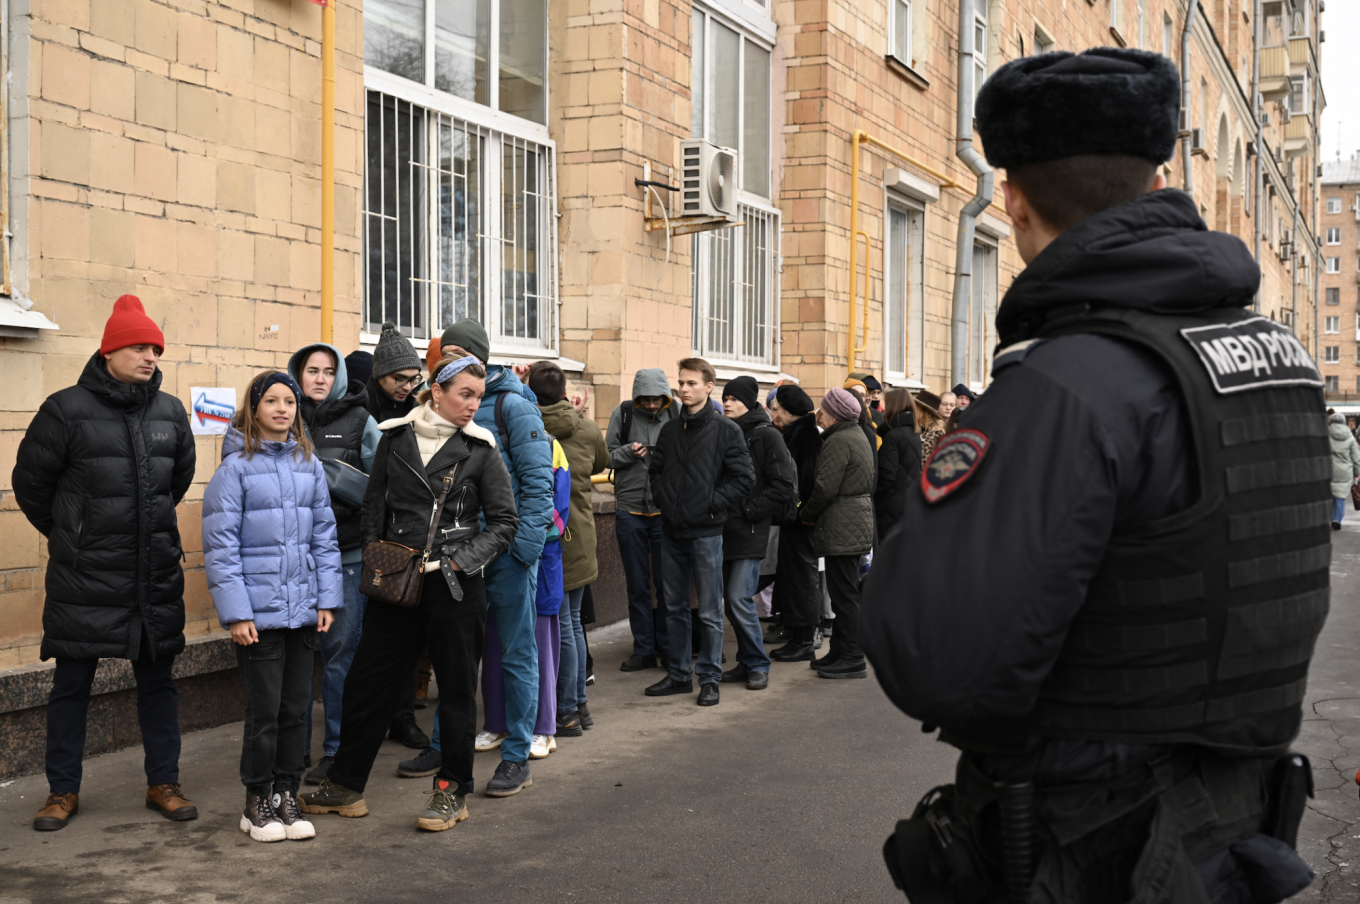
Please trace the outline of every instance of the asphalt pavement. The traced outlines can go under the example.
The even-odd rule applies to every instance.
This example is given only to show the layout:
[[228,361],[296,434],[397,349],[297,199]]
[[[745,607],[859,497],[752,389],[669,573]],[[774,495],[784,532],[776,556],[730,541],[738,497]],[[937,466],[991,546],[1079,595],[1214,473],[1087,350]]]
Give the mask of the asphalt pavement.
[[[372,814],[359,820],[316,816],[317,839],[273,844],[252,842],[236,828],[244,795],[237,774],[240,722],[185,736],[181,780],[202,814],[196,822],[175,825],[144,809],[140,751],[126,750],[87,760],[80,815],[58,833],[34,833],[30,823],[47,790],[42,776],[23,777],[0,787],[0,904],[212,904],[253,900],[348,902],[426,902],[464,897],[479,902],[616,902],[672,904],[719,900],[778,904],[902,901],[883,868],[879,852],[884,838],[929,787],[950,781],[955,754],[889,705],[873,680],[822,681],[803,664],[775,664],[769,689],[755,692],[724,684],[720,706],[699,709],[694,695],[646,699],[641,690],[662,672],[620,673],[617,665],[632,651],[622,624],[592,634],[597,682],[589,691],[595,726],[579,739],[564,738],[550,759],[532,762],[534,784],[515,798],[471,797],[469,820],[444,833],[421,833],[413,827],[430,780],[396,778],[395,764],[412,752],[385,741],[366,794]],[[1332,613],[1316,650],[1298,750],[1312,758],[1317,791],[1301,828],[1300,849],[1319,876],[1297,902],[1360,902],[1360,799],[1354,779],[1360,760],[1360,517],[1334,536]],[[478,754],[477,781],[483,786],[499,761],[496,753]],[[427,730],[433,709],[417,713]]]

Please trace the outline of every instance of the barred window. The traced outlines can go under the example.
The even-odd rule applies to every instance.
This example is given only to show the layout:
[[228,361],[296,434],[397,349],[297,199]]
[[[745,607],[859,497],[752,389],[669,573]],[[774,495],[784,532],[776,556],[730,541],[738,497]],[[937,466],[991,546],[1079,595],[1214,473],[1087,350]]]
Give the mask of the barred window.
[[539,349],[555,348],[556,234],[552,148],[375,90],[367,91],[366,154],[364,205],[364,330],[373,334],[389,319],[412,340],[425,340],[464,316],[480,320],[499,344]]
[[746,225],[695,235],[693,245],[692,289],[693,345],[697,354],[715,359],[774,365],[774,308],[777,296],[777,262],[780,218],[777,212],[739,203],[736,217]]

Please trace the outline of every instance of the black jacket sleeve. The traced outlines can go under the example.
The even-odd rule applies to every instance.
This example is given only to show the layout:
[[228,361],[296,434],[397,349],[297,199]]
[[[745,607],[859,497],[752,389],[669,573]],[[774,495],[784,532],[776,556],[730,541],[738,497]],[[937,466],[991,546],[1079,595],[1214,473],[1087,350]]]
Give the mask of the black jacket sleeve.
[[749,522],[760,522],[772,516],[775,511],[782,509],[796,498],[793,460],[786,447],[773,427],[763,426],[757,429],[757,438],[753,445],[765,482],[760,492],[749,497],[743,505],[743,517]]
[[485,460],[479,474],[478,491],[485,528],[449,553],[462,571],[473,573],[480,571],[509,548],[516,535],[519,523],[510,476],[498,450],[491,448],[484,453]]
[[177,505],[182,500],[192,484],[196,468],[196,448],[187,415],[181,406],[177,405],[182,416],[177,424],[177,444],[174,469],[172,476],[172,494]]
[[[878,552],[864,592],[862,642],[886,694],[907,714],[928,723],[961,729],[994,720],[1022,718],[1033,706],[1102,557],[1115,522],[1117,485],[1115,456],[1095,412],[1068,389],[1040,372],[1015,366],[1007,370],[969,411],[963,426],[982,431],[992,442],[981,465],[954,493],[929,505],[918,487],[908,488],[902,521]],[[972,565],[955,568],[922,568],[919,563],[956,561],[959,551],[967,549]]]
[[714,492],[725,504],[728,511],[736,511],[742,500],[751,493],[755,485],[754,469],[744,436],[740,428],[731,422],[719,419],[714,428],[720,424],[727,429],[728,439],[723,453],[722,472],[715,483]]
[[389,436],[384,434],[378,445],[367,484],[361,516],[361,549],[382,538],[382,529],[387,517],[386,509],[388,462],[391,440]]
[[56,493],[58,481],[66,467],[68,426],[59,404],[50,397],[41,406],[19,444],[15,467],[12,474],[12,485],[18,505],[32,525],[45,536],[49,535],[54,525],[52,503]]

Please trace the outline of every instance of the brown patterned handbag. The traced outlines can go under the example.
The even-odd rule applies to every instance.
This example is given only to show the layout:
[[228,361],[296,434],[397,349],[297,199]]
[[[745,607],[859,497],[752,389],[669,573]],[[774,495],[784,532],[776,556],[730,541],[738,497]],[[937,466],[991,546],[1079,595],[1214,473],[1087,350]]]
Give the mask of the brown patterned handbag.
[[374,541],[363,550],[360,588],[360,592],[370,599],[376,599],[399,607],[414,608],[419,604],[425,567],[430,557],[440,517],[452,484],[452,475],[447,475],[433,511],[424,552],[389,541]]

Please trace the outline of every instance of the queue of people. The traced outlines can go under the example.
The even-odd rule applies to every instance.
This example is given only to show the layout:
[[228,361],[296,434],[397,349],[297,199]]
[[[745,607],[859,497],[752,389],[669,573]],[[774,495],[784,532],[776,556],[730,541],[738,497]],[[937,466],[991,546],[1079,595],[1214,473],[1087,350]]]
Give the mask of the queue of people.
[[[860,580],[877,535],[901,515],[900,499],[920,470],[929,431],[948,417],[948,396],[912,395],[859,373],[815,403],[796,385],[780,385],[762,401],[756,379],[738,376],[715,393],[715,369],[700,357],[681,360],[672,379],[661,369],[642,369],[603,433],[568,394],[566,374],[552,361],[514,369],[490,363],[490,337],[479,322],[465,318],[432,342],[425,363],[393,324],[386,324],[372,354],[314,342],[291,355],[286,369],[259,372],[245,388],[202,502],[204,569],[220,623],[233,639],[246,696],[239,775],[246,794],[239,829],[262,843],[315,837],[318,815],[366,816],[364,795],[380,746],[389,737],[420,752],[397,767],[402,777],[432,777],[433,787],[416,827],[439,832],[467,818],[476,752],[497,751],[501,759],[483,792],[490,797],[512,796],[533,785],[530,761],[552,755],[560,737],[579,737],[595,723],[586,698],[591,666],[581,615],[598,570],[591,476],[612,469],[616,536],[627,583],[633,648],[623,672],[662,668],[665,676],[641,689],[650,697],[698,692],[698,705],[717,705],[722,683],[767,688],[772,661],[808,661],[822,678],[863,678],[867,671],[856,633]],[[33,822],[36,830],[60,830],[78,813],[86,706],[99,657],[132,660],[146,758],[147,806],[176,821],[197,818],[197,809],[179,785],[177,697],[170,669],[184,642],[182,550],[174,511],[195,474],[194,445],[182,404],[159,391],[164,337],[134,296],[123,296],[78,384],[47,399],[20,446],[13,484],[22,511],[48,539],[51,556],[42,656],[58,659],[49,708],[48,800]],[[433,730],[428,737],[415,722],[433,674],[439,691]],[[319,691],[323,707],[321,758],[311,764],[312,702]],[[724,615],[737,636],[736,662],[724,671]],[[764,633],[755,601],[762,588],[773,602],[773,625]],[[320,688],[312,684],[315,654],[321,655]]]

